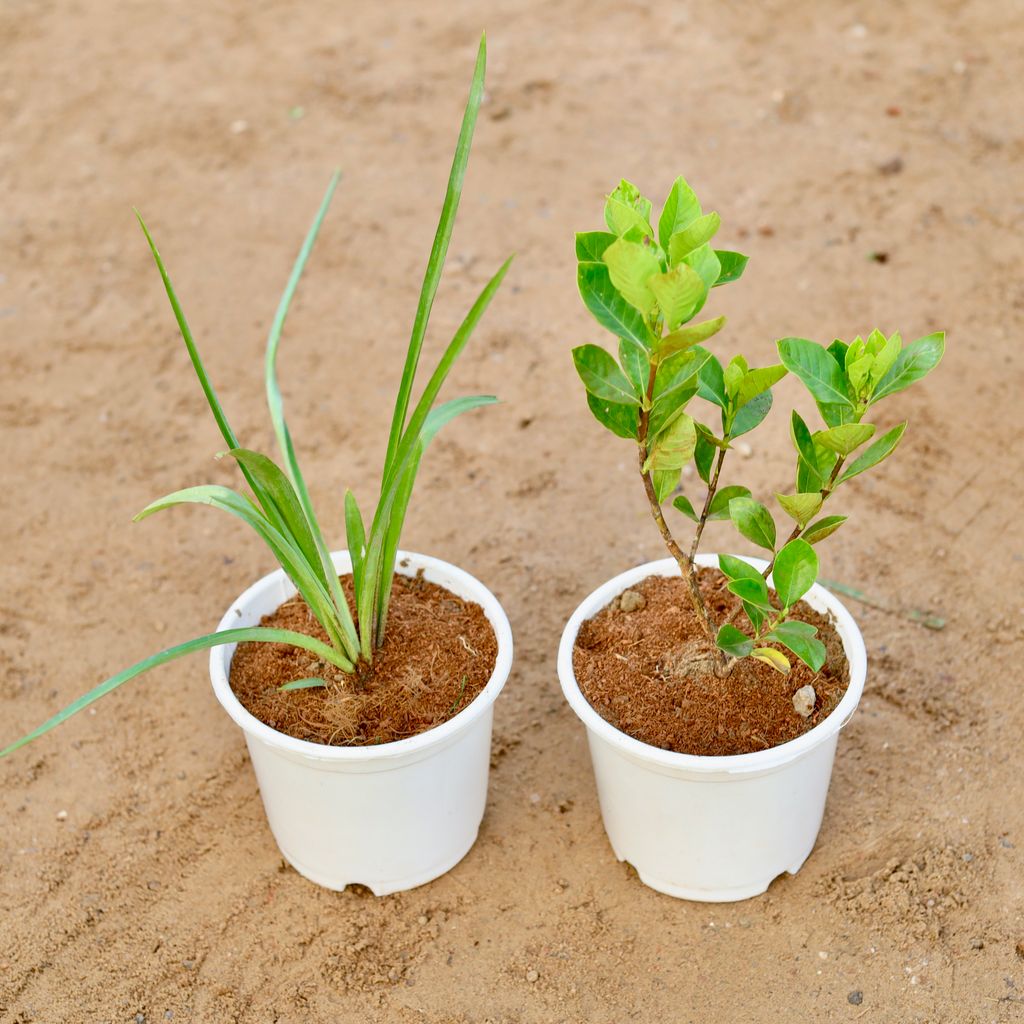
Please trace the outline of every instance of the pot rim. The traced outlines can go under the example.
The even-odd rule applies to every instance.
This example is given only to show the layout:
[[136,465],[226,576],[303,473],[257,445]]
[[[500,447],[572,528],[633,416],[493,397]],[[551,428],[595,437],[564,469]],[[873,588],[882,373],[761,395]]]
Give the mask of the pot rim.
[[[459,596],[480,605],[494,631],[498,649],[493,671],[485,687],[464,709],[444,723],[410,737],[371,746],[334,746],[291,737],[265,724],[245,709],[229,685],[229,668],[237,644],[227,644],[211,649],[209,666],[212,684],[217,699],[231,718],[247,735],[283,752],[334,764],[380,762],[391,762],[445,743],[464,731],[489,710],[506,682],[512,665],[513,643],[511,628],[503,607],[490,590],[468,572],[444,560],[400,549],[396,556],[396,572],[412,577],[423,568],[427,579],[451,590]],[[217,627],[217,632],[236,627],[239,613],[270,589],[283,587],[292,596],[297,590],[280,567],[258,580],[232,602]],[[335,567],[341,574],[351,570],[351,559],[346,549],[330,553]],[[444,583],[432,576],[445,577]]]
[[[770,771],[791,762],[836,735],[850,720],[862,696],[866,675],[867,658],[863,637],[851,614],[835,596],[820,584],[814,584],[804,598],[815,610],[833,613],[849,666],[850,682],[839,704],[824,720],[800,736],[766,750],[732,755],[695,755],[670,751],[650,745],[623,732],[604,719],[588,701],[577,684],[571,659],[581,623],[595,615],[624,590],[650,576],[679,576],[679,566],[672,557],[642,564],[615,576],[590,593],[574,611],[564,629],[559,646],[557,668],[563,695],[590,732],[633,758],[674,772],[697,774],[743,774]],[[694,559],[698,565],[717,567],[717,553],[701,553]],[[736,556],[762,571],[768,564],[763,558]]]

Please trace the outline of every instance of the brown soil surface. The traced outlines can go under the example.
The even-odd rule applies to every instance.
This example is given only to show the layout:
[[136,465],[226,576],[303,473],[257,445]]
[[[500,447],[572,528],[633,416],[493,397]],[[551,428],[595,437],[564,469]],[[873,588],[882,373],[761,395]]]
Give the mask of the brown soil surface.
[[[370,667],[355,674],[341,672],[305,650],[282,644],[240,643],[231,661],[230,685],[244,707],[259,720],[290,736],[319,743],[358,746],[391,742],[420,733],[445,722],[468,705],[487,684],[495,664],[497,645],[494,632],[480,606],[420,577],[410,578],[396,573],[389,608],[387,634]],[[326,642],[329,638],[298,594],[262,620],[262,625],[306,633]],[[323,677],[328,686],[280,692],[282,684],[307,677]],[[340,578],[350,606],[354,607],[351,575]]]
[[[489,30],[489,82],[460,215],[423,359],[433,359],[509,249],[519,255],[442,396],[496,392],[503,402],[446,426],[424,458],[403,544],[465,566],[500,597],[516,631],[516,666],[498,703],[488,808],[476,847],[447,877],[402,896],[323,892],[281,865],[239,731],[216,704],[201,654],[135,681],[0,766],[0,1022],[261,1024],[616,1024],[630,1022],[1016,1024],[1024,1012],[1024,703],[1022,699],[1024,275],[1024,105],[1024,14],[1009,0],[718,3],[504,0],[492,3],[58,2],[10,0],[0,6],[0,551],[0,733],[15,737],[126,663],[211,629],[239,592],[274,565],[245,527],[207,508],[177,509],[133,526],[129,518],[155,497],[191,483],[238,482],[200,393],[130,206],[142,208],[168,262],[214,382],[243,444],[272,450],[262,382],[262,345],[295,253],[334,166],[345,176],[284,333],[280,366],[290,425],[329,540],[343,538],[342,488],[373,501],[394,395],[481,26]],[[879,406],[879,430],[911,420],[898,452],[835,497],[850,522],[819,548],[824,576],[856,588],[881,608],[850,600],[870,655],[864,702],[842,734],[820,841],[801,872],[745,904],[707,907],[650,892],[612,855],[602,828],[584,732],[559,691],[554,662],[563,623],[584,596],[620,570],[665,555],[635,475],[635,453],[591,419],[568,349],[604,338],[576,297],[572,231],[600,225],[600,198],[624,174],[661,196],[682,171],[723,219],[722,241],[752,256],[742,282],[714,292],[706,314],[730,317],[713,348],[768,364],[777,336],[848,337],[878,324],[913,338],[946,327],[951,342],[942,367],[922,385]],[[815,418],[796,381],[777,385],[777,409],[722,472],[763,500],[792,483],[788,408]],[[734,530],[712,523],[706,550],[739,546]],[[945,618],[937,632],[907,618],[913,608]]]
[[[796,738],[826,718],[840,702],[850,680],[842,643],[829,616],[820,614],[801,601],[790,617],[816,626],[828,653],[824,667],[816,673],[779,645],[769,644],[788,656],[793,667],[787,676],[751,657],[737,661],[727,679],[716,678],[707,663],[709,653],[684,579],[655,576],[629,589],[644,602],[633,610],[622,610],[617,598],[580,627],[572,661],[578,685],[590,704],[614,727],[648,744],[672,751],[702,755],[731,755],[766,749]],[[723,587],[727,580],[717,569],[699,570],[699,585],[714,622],[736,621],[745,628],[740,600]],[[795,711],[792,696],[804,685],[813,685],[817,699],[811,716],[804,718]]]

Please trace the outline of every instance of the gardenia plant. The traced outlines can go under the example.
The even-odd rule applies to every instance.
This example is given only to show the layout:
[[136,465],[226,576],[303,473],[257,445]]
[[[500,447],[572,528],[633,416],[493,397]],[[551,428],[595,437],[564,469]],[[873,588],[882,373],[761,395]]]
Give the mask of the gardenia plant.
[[[727,676],[742,658],[752,657],[786,673],[791,666],[780,645],[818,672],[827,655],[814,627],[793,617],[794,607],[817,580],[819,564],[814,546],[836,531],[848,517],[818,514],[840,486],[889,457],[905,432],[905,422],[876,437],[876,426],[863,420],[876,403],[906,388],[935,368],[944,352],[944,335],[932,334],[904,346],[898,333],[887,337],[877,330],[848,344],[836,339],[828,347],[799,337],[778,340],[779,364],[754,368],[739,354],[725,366],[702,345],[724,328],[724,315],[692,323],[708,301],[711,289],[740,279],[748,257],[711,245],[721,223],[718,213],[704,213],[691,187],[680,177],[674,181],[654,231],[651,202],[625,179],[607,198],[604,212],[607,229],[576,234],[579,292],[595,320],[618,338],[618,359],[592,343],[572,350],[593,416],[613,433],[636,444],[639,470],[653,517],[686,582],[694,610],[712,651],[715,674]],[[772,512],[741,484],[722,485],[722,467],[737,438],[758,426],[772,408],[772,387],[789,371],[800,379],[814,399],[824,425],[815,431],[793,410],[790,434],[797,454],[793,491],[774,495],[780,510],[794,523],[781,541]],[[771,554],[763,572],[736,556],[719,555],[719,565],[747,617],[744,626],[714,620],[699,589],[695,559],[707,521],[730,519],[741,535]],[[671,496],[673,508],[696,524],[688,551],[677,541],[661,507]],[[678,491],[683,467],[693,461],[702,486],[694,501]],[[689,411],[695,397],[718,409],[718,426],[709,426]],[[772,575],[776,600],[772,599],[766,582]]]
[[[384,463],[380,496],[368,529],[351,490],[345,493],[344,514],[348,550],[351,556],[355,609],[349,607],[311,502],[285,418],[276,371],[277,350],[288,309],[340,178],[335,174],[297,258],[270,329],[265,358],[265,386],[271,420],[284,461],[283,468],[266,455],[242,446],[230,425],[207,374],[163,260],[140,215],[139,221],[150,247],[194,369],[227,448],[252,492],[252,498],[220,485],[205,485],[177,491],[152,503],[134,518],[139,519],[175,505],[198,503],[221,509],[248,523],[265,542],[326,633],[328,643],[298,632],[262,627],[230,629],[202,636],[154,655],[100,684],[29,734],[0,751],[4,757],[142,672],[197,650],[246,641],[286,643],[311,651],[325,664],[347,673],[358,673],[370,665],[386,634],[387,616],[399,540],[420,461],[429,442],[443,425],[462,412],[495,402],[494,396],[469,396],[434,405],[442,385],[505,276],[511,256],[485,286],[448,345],[409,414],[413,386],[432,307],[452,233],[484,85],[487,40],[482,38],[441,214],[423,282],[394,410]],[[284,690],[326,685],[321,676],[287,682]]]

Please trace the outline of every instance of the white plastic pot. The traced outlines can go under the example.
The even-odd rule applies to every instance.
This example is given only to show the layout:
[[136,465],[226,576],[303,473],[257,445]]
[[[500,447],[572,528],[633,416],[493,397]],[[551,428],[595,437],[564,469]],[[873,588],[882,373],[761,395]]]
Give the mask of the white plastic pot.
[[[496,664],[486,687],[469,705],[446,723],[412,737],[376,746],[336,747],[292,738],[262,723],[245,709],[229,687],[229,671],[235,644],[213,648],[209,662],[214,693],[228,714],[243,730],[271,830],[284,858],[303,876],[324,887],[340,891],[350,884],[364,884],[378,896],[419,886],[444,874],[463,858],[475,841],[485,808],[489,766],[493,705],[510,672],[513,648],[509,621],[496,597],[470,574],[439,559],[400,551],[396,571],[413,577],[422,569],[424,578],[480,605],[498,639]],[[296,592],[281,569],[256,582],[233,603],[217,628],[254,626]],[[331,554],[339,574],[351,570],[347,551]]]
[[[849,662],[850,684],[839,705],[825,720],[796,739],[764,751],[728,756],[699,756],[673,752],[648,745],[616,729],[591,706],[578,687],[573,670],[573,651],[579,628],[621,592],[652,575],[678,576],[677,562],[670,558],[642,565],[616,576],[589,595],[572,614],[562,635],[557,670],[566,699],[586,726],[604,825],[616,857],[633,865],[644,883],[659,892],[691,900],[718,902],[742,900],[762,893],[781,872],[796,873],[810,854],[820,829],[839,732],[850,719],[861,698],[866,674],[866,653],[861,633],[846,608],[830,593],[816,584],[803,599],[817,611],[832,613]],[[697,564],[717,566],[717,554],[698,555]],[[763,570],[765,561],[747,557],[747,562]]]

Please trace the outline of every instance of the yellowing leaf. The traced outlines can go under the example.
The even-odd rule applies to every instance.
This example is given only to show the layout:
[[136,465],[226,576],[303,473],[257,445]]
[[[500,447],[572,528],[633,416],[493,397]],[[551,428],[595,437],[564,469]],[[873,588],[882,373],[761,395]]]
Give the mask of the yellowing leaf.
[[627,241],[620,238],[604,251],[603,260],[608,269],[612,284],[628,303],[645,315],[649,313],[655,304],[655,295],[647,283],[652,276],[660,273],[660,263],[652,250],[640,243]]
[[766,647],[760,648],[756,648],[751,651],[751,657],[768,664],[782,674],[788,674],[791,669],[790,661],[777,649]]

